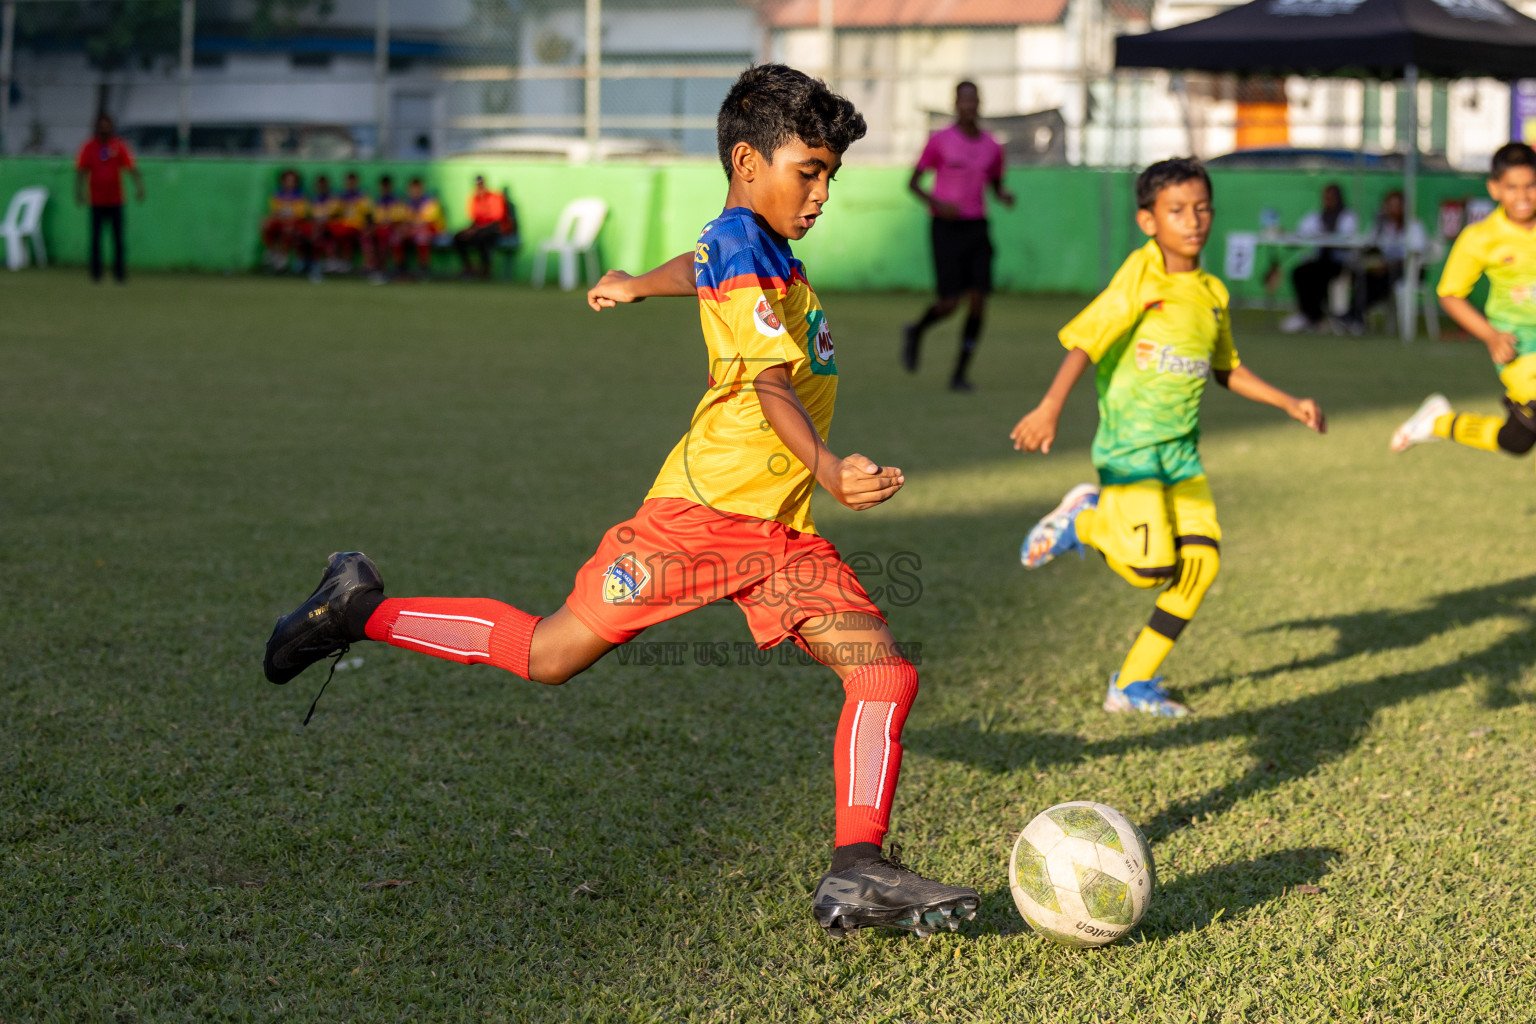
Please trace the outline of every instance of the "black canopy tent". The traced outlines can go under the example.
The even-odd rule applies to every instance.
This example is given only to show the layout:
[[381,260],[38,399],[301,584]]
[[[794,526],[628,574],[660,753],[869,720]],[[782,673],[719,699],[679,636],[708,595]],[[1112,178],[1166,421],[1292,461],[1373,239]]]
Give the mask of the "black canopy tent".
[[1440,78],[1490,77],[1507,79],[1536,76],[1536,22],[1497,0],[1256,0],[1204,20],[1143,35],[1121,36],[1116,39],[1116,66],[1268,74],[1306,74],[1401,79],[1412,68],[1417,74]]
[[[1417,85],[1421,74],[1437,78],[1491,77],[1508,79],[1536,76],[1536,21],[1495,0],[1256,0],[1203,20],[1165,30],[1116,38],[1116,67],[1153,68],[1280,76],[1290,74],[1403,80],[1406,89],[1407,141],[1404,180],[1405,205],[1411,218],[1417,215]],[[1405,340],[1413,336],[1413,303],[1407,302],[1402,321]]]

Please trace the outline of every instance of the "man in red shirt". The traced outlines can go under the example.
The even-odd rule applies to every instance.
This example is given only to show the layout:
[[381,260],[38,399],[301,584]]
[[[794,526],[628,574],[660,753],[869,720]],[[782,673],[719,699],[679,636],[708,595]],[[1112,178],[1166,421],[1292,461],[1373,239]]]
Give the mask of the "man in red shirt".
[[[938,297],[919,320],[904,329],[903,363],[909,371],[916,371],[922,334],[929,327],[953,313],[963,295],[968,301],[968,314],[963,330],[959,356],[950,384],[951,390],[972,391],[966,372],[979,339],[987,294],[992,286],[991,267],[993,252],[988,230],[985,192],[989,185],[999,201],[1011,208],[1015,199],[1003,184],[1003,150],[996,140],[978,126],[979,94],[976,85],[964,80],[956,86],[956,124],[932,134],[914,169],[908,187],[927,203],[932,217],[931,233]],[[922,176],[928,171],[936,172],[931,193],[922,187]]]
[[[454,235],[454,243],[462,261],[464,276],[489,277],[491,250],[503,234],[515,233],[516,227],[505,197],[501,193],[488,190],[483,176],[476,176],[473,193],[467,206],[471,225]],[[473,269],[469,253],[472,246],[481,252],[481,267],[478,272]]]
[[76,198],[82,205],[89,201],[91,213],[90,273],[93,280],[100,282],[103,272],[101,244],[103,228],[111,228],[114,245],[113,273],[116,281],[122,284],[126,278],[123,217],[124,195],[121,177],[125,170],[135,179],[137,201],[144,200],[143,180],[127,144],[115,134],[112,117],[102,112],[96,120],[94,134],[81,148],[77,157]]

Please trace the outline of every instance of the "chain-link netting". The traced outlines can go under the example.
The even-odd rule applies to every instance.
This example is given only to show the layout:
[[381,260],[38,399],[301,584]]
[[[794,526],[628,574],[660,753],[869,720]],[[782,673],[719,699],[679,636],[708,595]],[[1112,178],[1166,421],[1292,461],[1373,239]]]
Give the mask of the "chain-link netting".
[[[1409,138],[1401,84],[1343,80],[1240,80],[1231,76],[1112,71],[1113,37],[1208,14],[1217,7],[1164,0],[613,0],[0,0],[10,53],[0,55],[0,153],[66,153],[86,135],[97,112],[105,109],[141,151],[214,154],[416,158],[475,153],[590,159],[708,158],[714,153],[714,112],[736,74],[752,61],[780,60],[825,78],[859,105],[871,128],[855,155],[866,162],[909,162],[951,111],[956,82],[970,79],[980,87],[984,120],[1003,140],[1011,164],[1137,165],[1178,152],[1210,157],[1269,145],[1377,153],[1403,149]],[[1499,82],[1421,83],[1415,140],[1434,163],[1475,167],[1510,134],[1511,88]]]

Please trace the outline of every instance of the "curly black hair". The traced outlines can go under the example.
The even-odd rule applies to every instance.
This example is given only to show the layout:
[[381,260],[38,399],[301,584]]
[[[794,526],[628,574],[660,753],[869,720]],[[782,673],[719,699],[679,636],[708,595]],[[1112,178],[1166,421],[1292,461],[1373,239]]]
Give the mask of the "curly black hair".
[[1511,167],[1520,166],[1536,168],[1536,152],[1528,145],[1522,142],[1510,142],[1498,148],[1492,157],[1489,175],[1490,180],[1497,180]]
[[811,148],[824,147],[840,155],[866,134],[866,122],[848,99],[833,92],[821,81],[780,63],[749,66],[738,78],[722,103],[717,117],[717,142],[719,155],[728,179],[731,175],[731,151],[738,142],[746,142],[771,162],[775,150],[796,138]]
[[1162,160],[1150,165],[1141,172],[1137,179],[1135,189],[1137,206],[1141,209],[1153,210],[1158,195],[1163,189],[1195,180],[1203,182],[1209,195],[1214,196],[1209,175],[1202,162],[1194,157],[1181,157]]

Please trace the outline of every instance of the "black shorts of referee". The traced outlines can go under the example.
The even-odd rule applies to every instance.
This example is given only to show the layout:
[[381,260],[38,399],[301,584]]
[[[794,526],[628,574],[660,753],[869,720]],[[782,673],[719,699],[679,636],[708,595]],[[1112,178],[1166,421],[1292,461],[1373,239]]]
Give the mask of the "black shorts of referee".
[[992,289],[992,272],[993,250],[986,219],[952,219],[934,218],[930,224],[937,293],[940,298],[957,298],[968,292],[989,293]]

